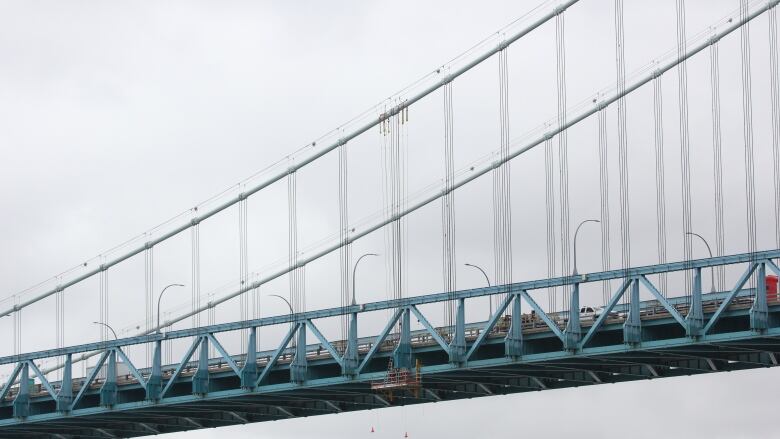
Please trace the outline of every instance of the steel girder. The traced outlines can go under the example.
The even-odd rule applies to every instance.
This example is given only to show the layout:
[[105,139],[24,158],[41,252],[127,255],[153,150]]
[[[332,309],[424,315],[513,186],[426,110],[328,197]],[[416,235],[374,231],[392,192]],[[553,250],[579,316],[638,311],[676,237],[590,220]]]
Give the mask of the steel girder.
[[[15,364],[8,382],[0,387],[0,434],[4,437],[128,437],[409,404],[646,379],[777,366],[780,353],[780,304],[767,302],[763,277],[766,271],[780,273],[772,258],[780,257],[779,250],[552,279],[456,292],[458,311],[454,327],[435,328],[418,306],[453,298],[449,293],[353,306],[340,311],[351,318],[348,340],[331,343],[314,322],[332,315],[332,309],[172,332],[0,358],[0,364]],[[601,315],[590,321],[579,319],[579,285],[606,279],[622,279]],[[388,396],[371,391],[371,383],[383,379],[388,359],[393,358],[396,367],[412,368],[418,359],[422,364],[422,390],[401,389]],[[703,267],[742,263],[746,268],[731,291],[702,295],[700,271]],[[647,277],[652,274],[693,269],[692,299],[667,298]],[[564,314],[548,314],[534,301],[532,291],[556,284],[570,285],[572,310]],[[487,322],[466,324],[464,318],[467,298],[506,293],[505,298]],[[357,324],[360,314],[381,309],[395,309],[382,332],[373,338],[358,338]],[[256,328],[293,322],[274,351],[256,352]],[[162,340],[193,337],[191,345],[176,364],[164,367],[160,364]],[[250,332],[244,353],[232,356],[220,342],[221,334],[237,328]],[[72,378],[73,355],[94,350],[100,353],[96,366],[86,378]],[[155,350],[150,368],[136,368],[123,350],[142,343],[152,343]],[[35,361],[58,356],[66,356],[62,381],[50,383]],[[116,362],[121,360],[130,371],[123,381],[117,380]],[[743,288],[752,275],[759,277],[756,291]],[[639,302],[639,288],[647,290],[655,300]],[[529,327],[523,303],[537,314]],[[207,358],[209,344],[220,354],[217,358]],[[318,343],[306,345],[306,333],[313,334]],[[617,304],[629,290],[628,305]],[[411,330],[412,317],[423,329]],[[401,332],[389,339],[390,332],[398,326]],[[97,379],[100,370],[106,370],[105,378]]]

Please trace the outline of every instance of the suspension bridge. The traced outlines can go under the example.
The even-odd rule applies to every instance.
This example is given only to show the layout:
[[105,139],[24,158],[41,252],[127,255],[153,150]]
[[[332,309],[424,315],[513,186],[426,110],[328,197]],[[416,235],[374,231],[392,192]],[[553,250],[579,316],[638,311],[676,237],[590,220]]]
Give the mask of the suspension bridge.
[[[0,363],[0,437],[102,438],[131,437],[451,400],[777,366],[780,353],[780,293],[780,75],[777,42],[777,0],[739,1],[739,9],[690,39],[687,35],[684,0],[676,0],[677,47],[631,76],[626,74],[623,0],[613,2],[615,84],[571,108],[567,102],[566,38],[565,17],[587,0],[570,0],[545,4],[387,100],[224,193],[123,244],[27,290],[0,301],[0,321],[9,322]],[[557,117],[517,141],[511,137],[511,50],[545,25],[555,25]],[[457,83],[490,61],[498,72],[499,149],[462,169],[455,170]],[[456,274],[461,258],[456,235],[456,193],[489,174],[492,179],[493,274],[468,263],[484,275],[487,287],[459,289]],[[687,62],[706,57],[708,69],[711,171],[714,248],[695,230],[690,120]],[[544,222],[545,249],[530,251],[533,258],[546,254],[546,277],[517,276],[517,219],[530,212],[518,210],[513,197],[527,189],[513,185],[511,164],[527,159],[533,149],[543,149]],[[338,231],[308,246],[299,245],[299,172],[336,155]],[[438,182],[410,195],[407,166],[414,110],[437,97],[443,98],[443,174]],[[285,184],[288,225],[274,233],[286,235],[289,252],[273,265],[250,271],[250,201]],[[409,222],[436,203],[440,204],[442,288],[425,294],[409,294]],[[569,133],[586,122],[596,125],[599,178],[591,199],[599,199],[599,218],[577,222],[570,213]],[[238,277],[213,290],[202,291],[201,229],[230,211],[238,216]],[[351,220],[353,174],[349,172],[354,147],[377,149],[382,163],[382,210],[359,221]],[[653,168],[654,231],[638,230],[657,242],[653,264],[632,262],[632,242],[638,240],[629,189],[639,166]],[[160,309],[165,290],[186,287],[183,282],[157,286],[155,253],[189,232],[189,301],[184,308]],[[723,143],[719,46],[737,40],[741,110],[740,143]],[[630,162],[627,97],[642,90],[651,92],[654,164]],[[96,290],[99,304],[92,340],[66,345],[68,295],[82,288]],[[663,81],[676,80],[680,163],[679,181],[666,181]],[[111,309],[113,283],[142,278],[144,291],[133,299],[143,302],[144,320],[117,333]],[[366,257],[385,259],[388,296],[383,300],[362,300],[355,287],[358,264]],[[330,257],[338,259],[326,276],[338,279],[340,292],[329,294],[329,306],[307,306],[307,270]],[[577,239],[582,225],[599,223],[601,239],[600,271],[578,271]],[[768,90],[752,90],[751,28],[767,25]],[[48,305],[53,312],[54,339],[41,346],[23,337],[23,317]],[[682,258],[667,257],[669,218],[666,191],[679,185]],[[739,184],[744,191],[739,208],[726,205],[724,174],[739,166],[723,158],[736,148],[744,159]],[[727,212],[737,210],[745,220],[739,251],[726,252]],[[353,244],[383,233],[384,251],[353,258]],[[275,296],[289,306],[289,313],[261,317],[260,298]],[[768,127],[753,122],[753,93],[768,94],[770,107],[755,112],[770,115]],[[774,202],[766,222],[756,200],[758,190],[771,191]],[[263,295],[260,287],[279,280],[288,282],[289,295]],[[613,152],[617,151],[617,210],[610,184]],[[702,239],[710,252],[707,258],[694,257],[694,240]],[[619,241],[611,241],[610,217],[618,217]],[[756,163],[771,163],[770,173],[758,174]],[[620,248],[620,263],[612,262],[611,247]],[[760,223],[772,224],[768,234]],[[233,312],[218,314],[231,305]]]

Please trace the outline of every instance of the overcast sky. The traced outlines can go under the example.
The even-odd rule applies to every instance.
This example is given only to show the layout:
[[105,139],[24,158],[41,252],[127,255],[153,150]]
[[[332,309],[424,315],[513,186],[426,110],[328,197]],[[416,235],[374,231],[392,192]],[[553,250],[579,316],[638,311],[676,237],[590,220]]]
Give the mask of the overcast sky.
[[[0,206],[0,306],[11,304],[13,294],[92,258],[227,189],[234,196],[239,182],[299,149],[428,73],[538,6],[539,1],[497,1],[478,5],[469,1],[315,2],[270,3],[235,1],[160,2],[0,1]],[[594,437],[657,436],[767,437],[772,434],[777,370],[753,371],[546,392],[266,423],[170,436],[174,437],[362,437],[476,437],[491,435],[583,434]],[[509,48],[510,137],[516,146],[534,129],[556,115],[554,21]],[[568,102],[570,107],[615,84],[613,2],[584,0],[566,12]],[[633,265],[656,263],[652,88],[645,86],[628,99]],[[720,42],[726,216],[726,254],[746,251],[739,40],[736,33]],[[493,58],[454,82],[455,168],[463,168],[499,148],[498,64]],[[514,280],[546,277],[543,151],[538,147],[512,161]],[[711,121],[708,56],[706,50],[688,63],[694,229],[714,242]],[[757,157],[759,248],[775,248],[772,205],[767,20],[765,15],[752,23],[753,110]],[[482,276],[461,266],[464,261],[482,265],[493,276],[490,176],[466,185],[456,196],[458,288],[482,287]],[[298,174],[299,238],[304,249],[338,232],[337,159],[333,153]],[[410,194],[441,181],[444,130],[441,91],[411,107],[406,140]],[[249,269],[260,273],[287,261],[287,186],[283,181],[249,199]],[[627,72],[633,72],[675,48],[675,0],[625,2]],[[442,290],[440,210],[435,202],[408,219],[409,296]],[[569,135],[571,222],[599,217],[597,126],[592,118],[573,128]],[[350,223],[373,215],[383,207],[381,151],[383,139],[376,128],[349,144]],[[202,293],[222,292],[238,278],[238,219],[234,208],[201,226]],[[682,259],[677,78],[674,70],[663,76],[670,261]],[[144,321],[143,257],[136,257],[109,274],[109,321],[126,336]],[[155,287],[179,281],[189,285],[162,309],[175,315],[190,308],[190,234],[186,233],[155,250]],[[98,283],[94,279],[66,291],[66,344],[95,340],[98,334],[91,322],[98,318]],[[330,256],[307,267],[307,302],[310,309],[339,305],[338,258]],[[53,347],[53,299],[25,310],[23,351]],[[687,1],[688,36],[693,36],[735,11],[738,0]],[[612,266],[619,266],[616,112],[609,109]],[[359,275],[361,302],[388,298],[385,261],[366,261]],[[601,270],[598,227],[581,234],[580,272]],[[381,230],[354,244],[354,255],[369,251],[386,252]],[[12,353],[11,318],[0,319],[1,355]],[[286,276],[261,287],[261,293],[287,294],[288,281]],[[263,316],[285,313],[284,304],[261,298]],[[216,321],[237,320],[237,303],[218,309]],[[467,319],[483,320],[487,302],[474,301]],[[585,303],[601,304],[600,288],[584,291]],[[361,336],[375,333],[383,322],[361,326]],[[434,320],[441,321],[441,308],[429,308]],[[273,331],[260,342],[274,346]],[[339,335],[335,323],[327,328],[331,337]],[[694,243],[697,256],[706,256],[705,249]]]

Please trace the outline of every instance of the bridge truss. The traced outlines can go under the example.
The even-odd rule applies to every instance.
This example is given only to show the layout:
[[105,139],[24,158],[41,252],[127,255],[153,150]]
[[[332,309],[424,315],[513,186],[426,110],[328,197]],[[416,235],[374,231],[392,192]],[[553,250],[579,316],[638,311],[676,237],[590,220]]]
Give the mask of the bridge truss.
[[[428,402],[609,383],[776,366],[780,352],[780,304],[776,291],[766,287],[767,274],[780,275],[780,269],[772,260],[780,257],[780,249],[510,284],[455,292],[457,319],[452,327],[433,327],[419,308],[454,298],[452,292],[320,310],[121,339],[0,358],[0,364],[14,364],[13,374],[0,391],[0,426],[4,437],[101,438],[138,436]],[[580,285],[616,279],[620,284],[601,313],[585,317],[578,313],[546,313],[534,298],[535,292],[557,285],[569,289],[571,309],[578,310]],[[702,294],[702,269],[738,264],[743,273],[729,291]],[[667,298],[650,279],[658,274],[689,270],[693,276],[692,295]],[[481,296],[502,296],[501,305],[486,322],[467,324],[464,319],[466,304]],[[351,321],[348,340],[329,340],[316,328],[318,319],[347,315]],[[392,315],[379,335],[358,337],[358,324],[363,314],[391,309]],[[274,351],[255,352],[258,329],[285,324],[290,326]],[[100,359],[85,379],[72,380],[72,359],[75,354],[95,351]],[[219,340],[222,333],[239,330],[249,333],[245,353],[230,356]],[[163,340],[192,339],[190,346],[177,363],[162,365]],[[130,345],[154,345],[153,367],[137,369],[125,353]],[[49,382],[37,364],[43,359],[66,356],[63,381]],[[394,370],[410,371],[418,377],[411,381],[387,381],[390,361]],[[412,332],[411,319],[416,319],[425,329]],[[215,347],[220,356],[208,358],[209,344]],[[751,277],[756,280],[756,289],[745,287]],[[120,362],[128,369],[124,375],[116,371]],[[640,291],[652,299],[639,301]]]

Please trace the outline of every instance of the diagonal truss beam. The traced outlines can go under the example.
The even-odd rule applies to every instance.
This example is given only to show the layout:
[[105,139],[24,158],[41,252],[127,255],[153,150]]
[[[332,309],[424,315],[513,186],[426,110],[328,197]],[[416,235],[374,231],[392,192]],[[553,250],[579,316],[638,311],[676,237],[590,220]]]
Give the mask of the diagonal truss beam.
[[275,365],[279,358],[287,347],[295,333],[299,328],[300,324],[291,325],[291,326],[287,333],[274,353],[255,382],[255,387],[259,386]]
[[117,347],[115,350],[116,353],[128,368],[133,376],[142,387],[146,389],[147,385],[147,381],[143,379],[143,375],[140,372],[130,360],[121,348]]
[[319,341],[322,346],[329,352],[331,356],[339,365],[343,367],[344,362],[343,358],[337,351],[333,346],[324,336],[310,319],[305,321],[305,327],[312,331],[312,332]]
[[600,328],[609,316],[612,310],[630,285],[633,279],[627,278],[613,295],[607,305],[602,311],[602,312],[586,334],[580,342],[580,348],[584,347],[591,339]]
[[518,293],[511,293],[506,295],[506,296],[484,327],[475,341],[465,356],[465,362],[473,355],[490,333],[490,332],[501,317],[501,316],[512,300],[519,299]]
[[550,329],[563,343],[564,340],[564,336],[562,332],[555,322],[542,309],[534,300],[525,290],[521,290],[520,293],[522,297],[526,300],[536,313]]
[[235,361],[213,335],[214,334],[207,334],[206,336],[210,342],[214,345],[215,348],[224,359],[237,376],[240,376],[241,372]]
[[161,400],[174,384],[180,375],[182,371],[187,365],[195,350],[200,344],[202,338],[199,337],[193,340],[190,346],[182,358],[179,364],[165,386],[160,393],[159,398]]
[[683,328],[689,327],[685,320],[676,309],[657,289],[644,275],[638,277],[638,279],[651,293],[666,310]]
[[449,347],[448,345],[441,336],[424,316],[419,310],[416,306],[412,305],[410,308],[412,312],[427,331],[437,343],[445,352],[448,351]]
[[747,269],[740,278],[733,289],[731,290],[729,294],[723,301],[719,307],[709,320],[702,330],[702,335],[706,335],[715,324],[734,298],[736,297],[748,280],[757,268],[757,263],[751,263]]
[[375,341],[372,345],[369,351],[357,369],[357,374],[360,374],[365,366],[367,365],[374,355],[379,349],[387,336],[404,311],[406,309],[398,308],[383,330],[377,337]]

